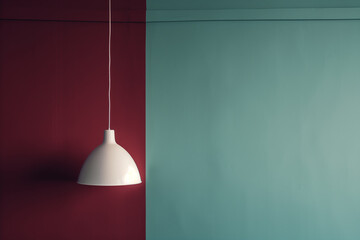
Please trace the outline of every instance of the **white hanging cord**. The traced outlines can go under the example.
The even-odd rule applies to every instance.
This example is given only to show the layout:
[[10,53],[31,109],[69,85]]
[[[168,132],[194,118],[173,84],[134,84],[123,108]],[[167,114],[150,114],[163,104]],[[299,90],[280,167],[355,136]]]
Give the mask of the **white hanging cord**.
[[108,69],[109,73],[108,98],[108,130],[110,130],[110,126],[111,110],[111,41],[112,21],[111,12],[112,14],[111,5],[111,0],[109,0],[109,60]]

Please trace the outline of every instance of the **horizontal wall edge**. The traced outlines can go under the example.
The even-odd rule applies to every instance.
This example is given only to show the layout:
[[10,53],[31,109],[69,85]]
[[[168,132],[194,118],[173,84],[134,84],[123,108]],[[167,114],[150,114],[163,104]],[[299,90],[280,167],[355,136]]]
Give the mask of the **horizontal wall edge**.
[[288,20],[360,20],[360,8],[296,8],[292,9],[237,9],[215,10],[147,10],[147,23],[166,22],[181,22],[204,21],[262,21],[271,20],[275,21]]
[[[108,10],[86,10],[70,9],[65,11],[64,9],[55,9],[51,8],[47,9],[38,8],[32,8],[20,7],[17,9],[8,7],[10,8],[2,9],[0,11],[0,20],[11,21],[37,21],[70,22],[108,22]],[[119,22],[119,23],[124,22],[136,22],[145,23],[145,10],[137,9],[133,10],[129,9],[125,9],[123,10],[112,10],[112,19],[114,23]]]
[[[114,11],[113,22],[134,23],[141,23],[172,22],[215,21],[259,21],[314,20],[360,20],[360,8],[296,8],[292,9],[237,9],[215,10],[146,10],[146,20],[143,18],[145,10],[132,10]],[[0,14],[0,20],[48,21],[81,22],[107,22],[107,15],[100,11],[95,14],[87,15],[84,17],[74,17],[74,14],[69,14],[61,13],[51,15],[45,14],[35,17],[31,14],[25,14],[23,13],[16,16],[12,14]]]

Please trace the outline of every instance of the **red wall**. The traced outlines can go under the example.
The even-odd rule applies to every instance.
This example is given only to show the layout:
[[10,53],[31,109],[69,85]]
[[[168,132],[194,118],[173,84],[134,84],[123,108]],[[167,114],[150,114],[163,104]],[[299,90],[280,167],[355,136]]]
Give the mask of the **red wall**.
[[[82,164],[88,155],[102,140],[103,132],[107,127],[107,24],[99,22],[65,22],[57,20],[107,20],[107,1],[95,1],[89,8],[86,1],[59,1],[32,1],[10,0],[1,2],[0,39],[0,184],[0,239],[5,240],[14,239],[18,240],[95,239],[145,239],[145,22],[145,1],[131,1],[133,5],[114,0],[114,20],[137,21],[143,23],[113,23],[112,114],[112,128],[116,130],[117,141],[132,155],[138,166],[143,182],[139,185],[120,187],[91,187],[76,184],[76,179]],[[47,19],[58,21],[16,21],[3,19]]]

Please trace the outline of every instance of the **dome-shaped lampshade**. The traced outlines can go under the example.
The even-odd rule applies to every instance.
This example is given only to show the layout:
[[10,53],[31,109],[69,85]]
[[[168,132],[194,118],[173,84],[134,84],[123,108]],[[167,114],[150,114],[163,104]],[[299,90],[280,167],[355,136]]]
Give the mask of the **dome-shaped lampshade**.
[[78,180],[79,184],[89,185],[108,186],[131,185],[141,183],[140,175],[137,167],[134,161],[130,155],[126,150],[116,143],[114,130],[105,130],[104,138],[104,142],[91,153],[83,165]]

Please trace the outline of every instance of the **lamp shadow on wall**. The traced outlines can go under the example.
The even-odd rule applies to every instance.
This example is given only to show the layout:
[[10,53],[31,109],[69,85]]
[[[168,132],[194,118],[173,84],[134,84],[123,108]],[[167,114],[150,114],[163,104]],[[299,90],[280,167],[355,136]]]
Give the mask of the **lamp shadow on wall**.
[[[55,155],[39,156],[14,156],[9,158],[3,159],[3,173],[0,185],[0,194],[6,197],[7,204],[11,206],[13,204],[17,206],[21,201],[23,210],[26,211],[37,204],[46,201],[48,205],[54,204],[54,206],[60,202],[58,201],[65,201],[70,198],[78,196],[79,191],[74,191],[74,189],[79,189],[79,185],[77,183],[77,176],[83,159],[81,159],[69,154],[53,154]],[[25,204],[23,199],[27,199]]]
[[30,167],[26,174],[26,180],[30,183],[69,183],[71,182],[76,183],[79,171],[80,170],[76,163],[81,163],[82,161],[68,155],[62,154],[51,156],[30,159],[29,161],[34,163],[34,165]]

